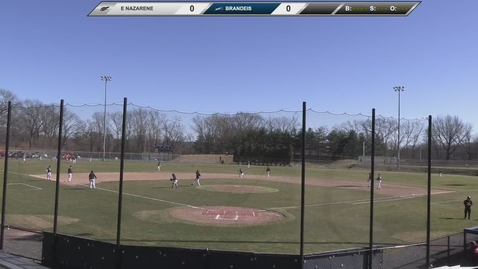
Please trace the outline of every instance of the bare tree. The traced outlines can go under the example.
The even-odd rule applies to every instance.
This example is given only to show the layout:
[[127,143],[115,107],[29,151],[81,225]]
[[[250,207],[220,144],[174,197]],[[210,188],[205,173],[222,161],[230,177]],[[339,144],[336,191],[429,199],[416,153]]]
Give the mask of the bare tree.
[[133,110],[130,114],[131,116],[131,120],[130,124],[132,127],[134,131],[134,136],[136,141],[136,145],[135,146],[140,152],[144,152],[146,147],[146,135],[148,123],[148,110],[142,108],[138,108]]
[[67,141],[72,138],[76,136],[84,130],[80,129],[83,127],[82,121],[78,115],[71,111],[66,107],[64,107],[63,116],[63,127],[62,134],[63,132],[62,142],[63,146],[66,145]]
[[468,124],[465,128],[464,132],[465,132],[462,140],[460,144],[461,147],[465,156],[464,160],[472,160],[473,157],[474,145],[476,143],[477,137],[472,133],[473,129],[471,125]]
[[121,145],[122,127],[123,116],[122,112],[115,111],[117,112],[109,112],[107,117],[108,119],[109,126],[108,127],[111,131],[113,135],[114,141],[114,147],[113,145],[114,150],[118,151],[119,150]]
[[19,112],[15,118],[16,120],[16,134],[24,134],[24,138],[28,141],[28,148],[31,149],[34,147],[34,140],[39,138],[41,129],[43,124],[42,117],[44,107],[43,103],[38,100],[28,100],[23,101],[22,105],[19,109]]
[[298,118],[295,114],[293,117],[287,117],[283,116],[279,117],[271,117],[265,120],[265,125],[268,130],[271,131],[290,132],[298,128],[299,125]]
[[414,157],[415,151],[419,143],[420,139],[423,135],[424,130],[425,126],[424,122],[420,121],[416,121],[412,122],[413,127],[411,127],[411,133],[409,146],[411,147],[412,153],[412,160]]
[[432,138],[433,142],[444,150],[445,154],[446,160],[450,160],[450,158],[460,144],[465,140],[468,133],[471,127],[470,124],[464,122],[457,116],[446,115],[448,116],[440,116],[436,117],[433,121],[432,132]]
[[3,126],[6,124],[7,114],[8,104],[9,100],[12,104],[12,110],[16,108],[21,106],[21,102],[16,95],[12,92],[4,89],[0,89],[0,125]]
[[179,117],[167,117],[163,119],[161,128],[162,126],[163,140],[165,144],[168,144],[173,146],[178,142],[183,141],[184,138],[183,135],[185,129],[181,122],[181,118]]

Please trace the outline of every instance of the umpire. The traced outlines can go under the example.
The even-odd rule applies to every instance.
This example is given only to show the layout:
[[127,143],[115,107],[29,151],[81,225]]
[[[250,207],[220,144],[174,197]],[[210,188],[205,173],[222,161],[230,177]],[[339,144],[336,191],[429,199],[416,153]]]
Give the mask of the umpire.
[[473,204],[472,199],[471,201],[471,196],[468,196],[466,200],[464,202],[465,209],[464,210],[464,218],[465,220],[468,216],[469,221],[470,219],[471,211],[471,207]]

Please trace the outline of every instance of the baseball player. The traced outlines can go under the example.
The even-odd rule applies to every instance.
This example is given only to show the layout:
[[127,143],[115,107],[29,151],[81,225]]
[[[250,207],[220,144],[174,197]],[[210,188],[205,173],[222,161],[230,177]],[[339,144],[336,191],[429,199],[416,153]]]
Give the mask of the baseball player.
[[178,185],[178,180],[175,174],[176,173],[172,173],[172,178],[170,178],[170,181],[172,181],[172,188],[176,188],[180,187]]
[[378,185],[377,189],[381,189],[381,186],[382,178],[380,174],[378,174],[377,181],[378,181]]
[[368,187],[372,186],[371,185],[371,183],[373,179],[371,173],[369,173],[369,176],[367,181],[368,183]]
[[244,178],[244,173],[241,167],[238,171],[239,171],[239,174],[240,178]]
[[66,181],[71,182],[72,178],[72,172],[73,174],[72,167],[71,165],[68,169],[68,180]]
[[159,160],[157,166],[157,171],[160,172],[161,167],[161,163]]
[[266,169],[267,177],[270,177],[271,170],[268,166]]
[[97,177],[94,172],[92,169],[89,175],[89,185],[90,189],[95,189],[96,187],[95,185]]
[[52,169],[50,165],[49,165],[46,170],[47,178],[47,180],[51,180],[52,176]]
[[24,164],[26,161],[26,154],[23,154],[22,159]]
[[470,219],[471,211],[471,207],[473,204],[472,199],[471,201],[471,196],[468,196],[466,200],[464,202],[465,209],[464,210],[464,218],[465,220],[468,216],[468,219]]
[[439,177],[442,177],[442,171],[440,169],[439,173]]
[[196,172],[196,176],[194,182],[190,185],[198,184],[196,185],[201,186],[200,183],[200,177],[201,175],[198,169]]

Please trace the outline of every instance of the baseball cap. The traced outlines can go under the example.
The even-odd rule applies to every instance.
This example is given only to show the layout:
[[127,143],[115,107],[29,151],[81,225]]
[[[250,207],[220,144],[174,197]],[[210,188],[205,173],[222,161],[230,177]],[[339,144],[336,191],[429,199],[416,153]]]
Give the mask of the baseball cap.
[[471,199],[471,196],[466,197],[469,199]]

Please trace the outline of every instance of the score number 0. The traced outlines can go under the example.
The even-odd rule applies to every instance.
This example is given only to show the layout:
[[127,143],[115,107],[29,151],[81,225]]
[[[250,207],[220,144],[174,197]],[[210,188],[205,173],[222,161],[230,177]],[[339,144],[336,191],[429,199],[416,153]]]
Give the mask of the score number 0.
[[[291,11],[291,6],[289,5],[286,6],[286,11],[289,12]],[[193,12],[194,12],[194,9],[195,11],[194,5],[190,5],[190,11]]]

